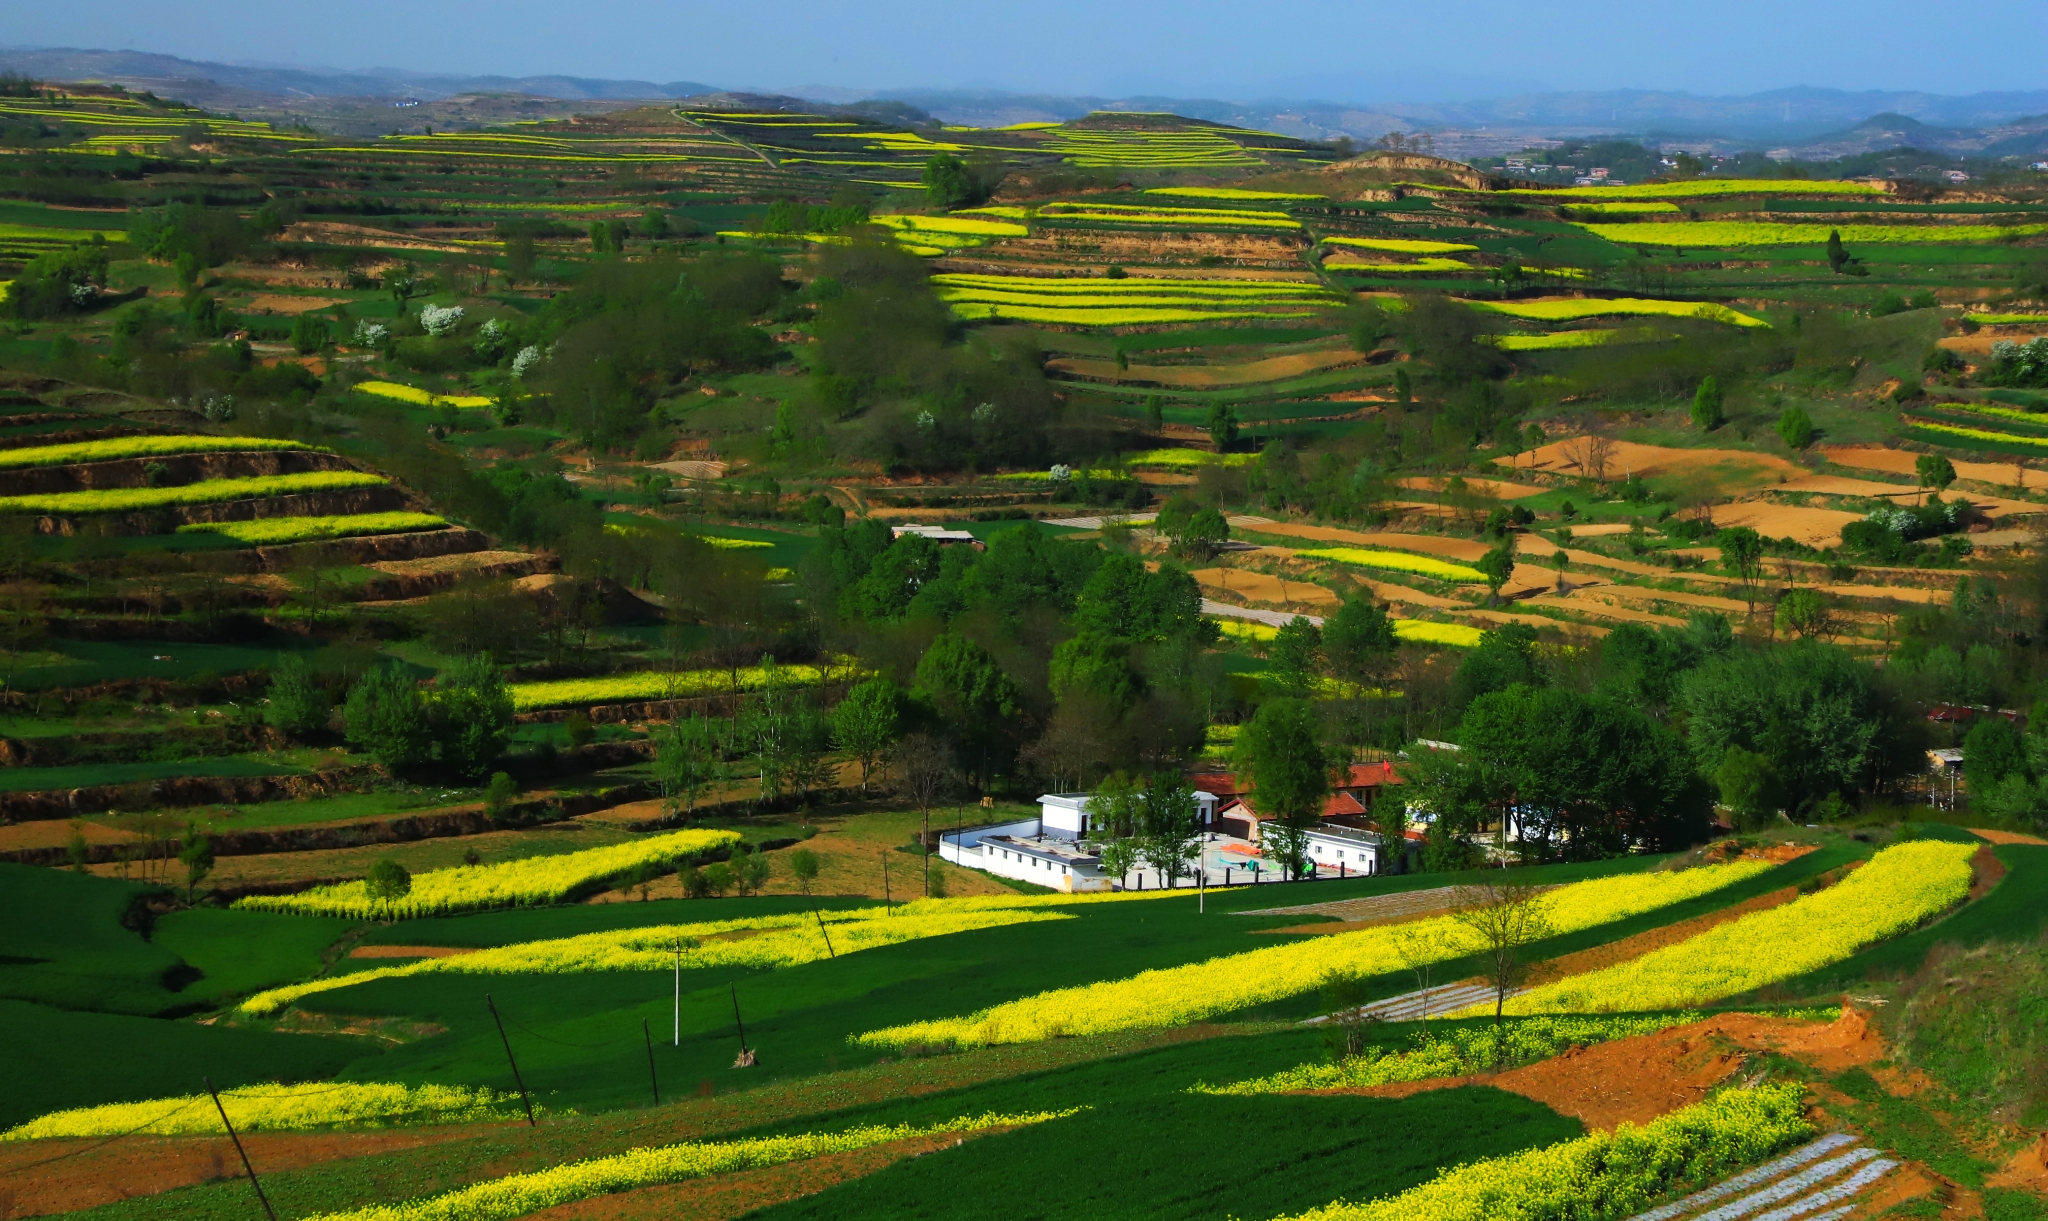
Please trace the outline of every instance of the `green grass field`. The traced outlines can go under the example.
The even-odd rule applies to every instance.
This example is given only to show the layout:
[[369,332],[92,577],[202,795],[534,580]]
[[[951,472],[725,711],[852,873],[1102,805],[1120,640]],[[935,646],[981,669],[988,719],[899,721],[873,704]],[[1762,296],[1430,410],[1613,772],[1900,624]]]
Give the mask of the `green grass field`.
[[239,777],[291,775],[305,774],[304,770],[261,758],[227,756],[214,758],[176,761],[87,764],[61,767],[0,769],[0,793],[67,789],[140,782],[190,776],[216,776]]

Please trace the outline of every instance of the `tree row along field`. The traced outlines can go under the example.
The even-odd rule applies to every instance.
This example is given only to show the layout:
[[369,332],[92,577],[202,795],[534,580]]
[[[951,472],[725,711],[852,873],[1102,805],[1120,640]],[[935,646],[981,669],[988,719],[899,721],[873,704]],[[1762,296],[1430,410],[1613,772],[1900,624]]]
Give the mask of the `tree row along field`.
[[[1708,1216],[1714,1198],[1891,1215],[2041,1216],[2042,917],[2048,806],[2038,542],[2048,401],[2048,207],[2039,175],[1987,164],[1966,193],[1868,158],[1739,177],[1628,145],[1654,181],[1568,189],[1423,155],[1395,136],[1366,149],[1151,113],[969,130],[903,111],[703,101],[531,123],[353,138],[250,122],[100,85],[8,82],[0,122],[0,583],[0,1027],[35,1052],[0,1066],[0,1187],[12,1215],[245,1217],[252,1178],[291,1217],[518,1217],[560,1207],[635,1214],[980,1215],[991,1184],[1053,1216]],[[1042,792],[1083,798],[1091,824],[1052,887],[967,866],[942,836],[1038,819]],[[1186,1134],[1242,1129],[1256,1147],[1190,1166]],[[1338,867],[1314,837],[1373,848],[1372,868]]]

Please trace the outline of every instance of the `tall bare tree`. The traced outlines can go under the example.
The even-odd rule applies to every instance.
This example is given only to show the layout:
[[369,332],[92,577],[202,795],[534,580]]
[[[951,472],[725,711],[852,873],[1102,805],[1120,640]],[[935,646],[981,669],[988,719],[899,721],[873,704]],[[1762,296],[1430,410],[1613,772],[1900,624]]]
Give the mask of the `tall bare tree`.
[[921,812],[923,820],[921,847],[925,854],[925,893],[930,894],[930,808],[951,792],[957,780],[958,773],[951,746],[930,733],[919,732],[902,738],[897,751],[897,760],[902,770],[904,791]]
[[1543,888],[1518,880],[1510,871],[1486,871],[1472,881],[1457,887],[1451,918],[1478,937],[1484,962],[1482,973],[1496,996],[1495,1057],[1498,1065],[1505,1047],[1500,1033],[1505,1001],[1527,975],[1527,948],[1553,932]]

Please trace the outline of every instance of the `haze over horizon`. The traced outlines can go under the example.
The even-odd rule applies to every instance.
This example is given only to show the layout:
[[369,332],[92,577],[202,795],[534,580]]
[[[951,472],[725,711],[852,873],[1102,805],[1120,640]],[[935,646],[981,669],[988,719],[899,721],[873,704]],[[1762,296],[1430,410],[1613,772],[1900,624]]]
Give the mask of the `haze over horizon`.
[[1579,7],[1563,22],[1556,11],[1495,0],[1465,0],[1425,7],[1301,0],[1253,19],[1241,6],[1205,1],[1126,0],[1110,9],[1071,0],[1047,0],[1024,11],[923,0],[885,0],[850,11],[811,0],[780,6],[767,27],[753,6],[658,5],[645,0],[602,0],[570,10],[529,0],[453,0],[433,7],[364,0],[343,20],[308,21],[300,9],[242,10],[233,23],[194,22],[189,12],[137,0],[112,0],[89,8],[18,7],[8,15],[13,47],[121,48],[248,65],[525,76],[538,75],[705,81],[727,88],[884,94],[915,90],[982,89],[1044,93],[1430,103],[1503,97],[1525,92],[1644,89],[1728,96],[1791,87],[1920,90],[1948,95],[2048,86],[2038,49],[2048,43],[2048,7],[2031,0],[1988,0],[1970,10],[1975,38],[1929,38],[1926,8],[1896,0],[1778,4],[1741,0],[1676,12],[1608,2]]

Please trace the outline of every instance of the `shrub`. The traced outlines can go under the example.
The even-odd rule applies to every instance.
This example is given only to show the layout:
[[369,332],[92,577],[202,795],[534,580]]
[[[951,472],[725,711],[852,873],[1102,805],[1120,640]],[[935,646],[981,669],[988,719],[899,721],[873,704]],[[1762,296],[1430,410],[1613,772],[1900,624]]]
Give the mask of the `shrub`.
[[332,702],[316,681],[311,666],[299,654],[285,654],[273,669],[265,714],[269,724],[288,735],[300,737],[325,729]]

